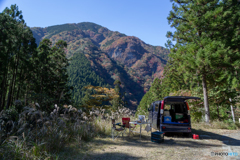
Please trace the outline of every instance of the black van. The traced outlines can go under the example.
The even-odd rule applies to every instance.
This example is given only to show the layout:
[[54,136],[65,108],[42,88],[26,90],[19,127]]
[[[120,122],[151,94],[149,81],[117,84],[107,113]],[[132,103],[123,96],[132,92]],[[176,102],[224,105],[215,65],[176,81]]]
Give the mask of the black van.
[[164,98],[164,100],[158,101],[153,102],[149,108],[148,107],[149,115],[149,119],[152,124],[152,127],[157,130],[159,130],[162,132],[181,132],[186,134],[189,135],[191,134],[191,121],[188,103],[187,104],[186,100],[191,99],[201,99],[197,97],[177,96],[169,96]]

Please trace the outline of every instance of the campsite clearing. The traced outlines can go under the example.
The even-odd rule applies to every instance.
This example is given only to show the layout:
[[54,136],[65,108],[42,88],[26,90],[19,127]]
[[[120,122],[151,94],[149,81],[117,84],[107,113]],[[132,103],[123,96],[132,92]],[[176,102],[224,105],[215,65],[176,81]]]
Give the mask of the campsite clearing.
[[[120,137],[113,141],[110,136],[105,138],[96,138],[89,142],[81,144],[75,144],[74,146],[70,146],[63,152],[59,156],[60,159],[86,159],[120,160],[147,159],[151,160],[166,159],[206,159],[210,160],[225,159],[240,159],[240,130],[207,129],[199,129],[197,130],[193,129],[193,133],[200,135],[200,139],[195,139],[184,137],[180,135],[170,135],[164,137],[164,142],[159,144],[151,142],[150,133],[144,132],[141,141],[138,134],[129,137],[125,134],[124,138]],[[224,153],[222,154],[231,153],[237,153],[239,156],[214,155],[210,155],[214,153],[215,154]]]

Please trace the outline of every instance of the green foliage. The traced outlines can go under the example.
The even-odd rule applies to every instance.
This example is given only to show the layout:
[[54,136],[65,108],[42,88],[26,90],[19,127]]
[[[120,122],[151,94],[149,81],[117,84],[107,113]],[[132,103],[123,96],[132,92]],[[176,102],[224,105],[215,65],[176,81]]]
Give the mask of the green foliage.
[[114,89],[117,95],[111,102],[112,104],[112,109],[115,111],[121,108],[121,107],[125,107],[124,96],[126,95],[122,95],[120,90],[121,88],[120,89],[121,82],[119,80],[115,80],[114,84],[115,86],[115,88]]
[[[239,68],[239,59],[240,55],[238,42],[240,42],[239,35],[239,26],[235,25],[239,23],[240,11],[239,13],[240,4],[235,1],[218,1],[220,0],[212,1],[207,0],[197,1],[177,1],[175,0],[173,4],[173,9],[168,17],[170,25],[178,30],[174,34],[168,31],[167,36],[173,40],[177,40],[177,43],[173,46],[169,40],[167,45],[171,50],[170,57],[171,61],[177,61],[177,71],[182,74],[185,82],[190,82],[192,87],[196,86],[197,83],[202,82],[204,98],[205,114],[206,122],[209,122],[209,118],[208,89],[225,84],[227,90],[234,89],[238,86]],[[217,16],[220,14],[224,16]]]
[[191,121],[194,122],[198,122],[202,121],[203,117],[203,115],[201,111],[193,111],[191,107],[191,115],[190,113],[191,117]]
[[151,94],[149,90],[143,97],[142,100],[141,100],[139,105],[137,109],[136,116],[139,115],[147,115],[148,111],[147,109],[150,107],[151,101],[150,102],[151,97],[148,95],[152,95]]
[[54,35],[55,35],[64,31],[71,31],[75,29],[88,30],[88,29],[94,32],[98,32],[98,29],[102,27],[102,26],[92,23],[88,22],[82,22],[84,23],[72,24],[67,24],[51,26],[46,28],[46,29],[48,33],[48,35],[44,38],[48,39]]
[[238,129],[239,126],[237,124],[233,123],[233,120],[231,119],[227,119],[229,120],[224,120],[224,123],[228,124],[227,125],[227,129],[231,130],[235,130]]
[[102,86],[106,85],[106,84],[105,80],[95,73],[93,69],[91,67],[90,63],[83,53],[75,53],[75,55],[71,58],[69,67],[67,69],[69,77],[69,82],[67,83],[71,86],[73,86],[73,89],[71,93],[72,95],[72,99],[74,104],[78,104],[78,105],[82,104],[82,99],[84,96],[84,91],[82,90],[83,88],[84,87],[88,85],[98,86]]
[[102,46],[106,47],[110,45],[114,42],[114,39],[112,39],[110,40],[103,44],[105,45]]
[[88,22],[84,22],[76,24],[81,30],[90,30],[94,32],[98,32],[98,28],[99,29],[103,26],[98,25],[94,23]]
[[40,106],[44,106],[43,110],[49,110],[50,105],[54,103],[59,104],[70,103],[71,97],[69,93],[71,87],[67,86],[68,81],[68,77],[67,72],[68,61],[65,55],[64,50],[67,46],[66,42],[59,40],[55,45],[51,47],[51,43],[49,39],[44,39],[39,45],[37,50],[38,52],[33,57],[33,63],[36,63],[35,67],[34,72],[37,73],[33,78],[35,79],[33,89],[31,93],[31,99],[35,101],[39,102]]
[[144,114],[144,115],[148,114],[148,110],[147,110],[151,103],[158,100],[162,100],[164,97],[168,96],[168,92],[166,91],[164,91],[165,86],[162,83],[160,79],[156,78],[153,83],[151,87],[147,93],[145,94],[140,102],[140,103],[137,109],[136,115],[140,114]]
[[[70,87],[67,86],[68,78],[66,68],[69,64],[64,51],[67,47],[67,43],[61,40],[56,42],[53,47],[49,39],[44,39],[40,44],[38,48],[33,37],[32,31],[26,26],[21,13],[16,5],[12,5],[10,8],[6,8],[0,15],[0,21],[1,39],[2,45],[0,45],[0,90],[2,91],[0,94],[0,111],[5,107],[7,109],[14,104],[14,100],[24,100],[26,104],[37,101],[40,105],[46,107],[42,110],[49,110],[50,105],[54,103],[58,104],[69,103],[70,97],[69,93]],[[20,112],[23,106],[16,105],[18,111]]]
[[[18,118],[18,113],[19,113],[14,106],[12,106],[8,109],[6,109],[2,111],[1,116],[4,117],[5,120],[11,120],[15,121],[18,120],[19,116]],[[2,120],[1,122],[3,122]]]
[[8,108],[13,104],[14,100],[19,98],[22,93],[23,93],[27,86],[27,82],[31,78],[33,65],[31,63],[31,58],[34,53],[36,49],[35,39],[34,39],[31,31],[24,21],[21,13],[16,5],[12,5],[10,8],[6,8],[0,15],[0,28],[1,32],[0,37],[1,41],[0,50],[0,91],[1,89],[0,98],[0,109],[1,111],[4,107]]

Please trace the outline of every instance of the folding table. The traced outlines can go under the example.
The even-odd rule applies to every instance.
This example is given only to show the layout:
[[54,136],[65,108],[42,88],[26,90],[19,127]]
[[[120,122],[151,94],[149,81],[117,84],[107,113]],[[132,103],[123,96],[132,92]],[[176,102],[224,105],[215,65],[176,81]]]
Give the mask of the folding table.
[[[150,124],[151,131],[152,133],[152,124],[149,122],[143,122],[133,121],[128,123],[138,125],[140,125],[140,132],[136,131],[132,131],[135,132],[140,133],[140,139],[141,137],[141,132],[143,123],[144,124]],[[130,133],[130,129],[129,127],[129,131]]]

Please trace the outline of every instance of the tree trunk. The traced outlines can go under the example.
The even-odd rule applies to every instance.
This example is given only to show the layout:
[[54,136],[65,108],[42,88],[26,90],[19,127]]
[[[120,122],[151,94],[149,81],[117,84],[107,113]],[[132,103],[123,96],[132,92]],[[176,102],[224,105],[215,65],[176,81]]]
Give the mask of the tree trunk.
[[[19,75],[19,80],[21,81],[19,85],[18,83],[17,92],[16,99],[18,100],[19,99],[20,85],[21,83],[22,85],[24,81],[23,76],[23,70],[22,67]],[[22,86],[21,85],[21,87],[22,87]]]
[[[27,85],[26,87],[25,98],[24,96],[25,100],[25,107],[28,103],[28,89],[30,88],[29,85]],[[34,103],[35,105],[35,101],[34,99]],[[27,83],[28,84],[28,80]]]
[[203,88],[204,101],[205,115],[205,122],[208,123],[209,123],[210,117],[209,111],[208,98],[207,87],[206,80],[206,76],[207,75],[203,74],[202,84]]
[[8,73],[9,65],[7,65],[5,75],[4,73],[4,78],[2,84],[1,92],[2,96],[1,97],[1,101],[0,105],[1,109],[4,109],[5,103],[5,99],[7,92],[6,93],[7,89],[7,77]]
[[61,93],[61,95],[60,93],[58,104],[60,104],[60,101],[63,95],[63,89]]
[[26,102],[27,94],[26,92],[25,95],[25,107],[27,102],[27,100]]
[[12,94],[14,91],[15,80],[16,78],[17,70],[19,59],[19,54],[15,63],[16,64],[13,69],[13,73],[12,80],[10,88],[8,95],[7,105],[6,108],[8,109],[11,103],[12,98]]
[[11,85],[9,86],[9,90],[8,95],[6,109],[8,109],[9,108],[12,94],[11,92],[12,92],[13,81],[14,77],[14,73],[13,73]]
[[[231,111],[234,124],[235,122],[235,116],[232,104],[230,105],[231,107]],[[229,98],[230,102],[232,102],[231,98]]]
[[[16,80],[18,73],[19,62],[20,56],[21,44],[18,48],[17,60],[14,72],[15,73],[13,81],[12,94],[11,100],[10,101],[10,105],[12,105],[12,103],[17,99],[14,100],[15,97],[16,99],[16,94],[14,94],[15,92],[15,88]],[[20,82],[19,82],[20,84],[22,83]]]
[[1,84],[1,88],[0,93],[1,91],[0,96],[0,112],[2,110],[4,106],[2,105],[4,100],[3,101],[4,94],[3,96],[4,92],[5,84],[4,86],[5,82],[5,77],[6,79],[5,75],[4,77]]
[[218,104],[217,107],[218,119],[220,122],[219,110],[219,109],[220,108]]
[[4,109],[6,100],[7,90],[7,86],[8,88],[7,83],[7,75],[4,83],[4,87],[2,91],[3,92],[2,103],[2,109]]
[[19,97],[20,87],[20,85],[18,85],[16,98],[18,101]]

